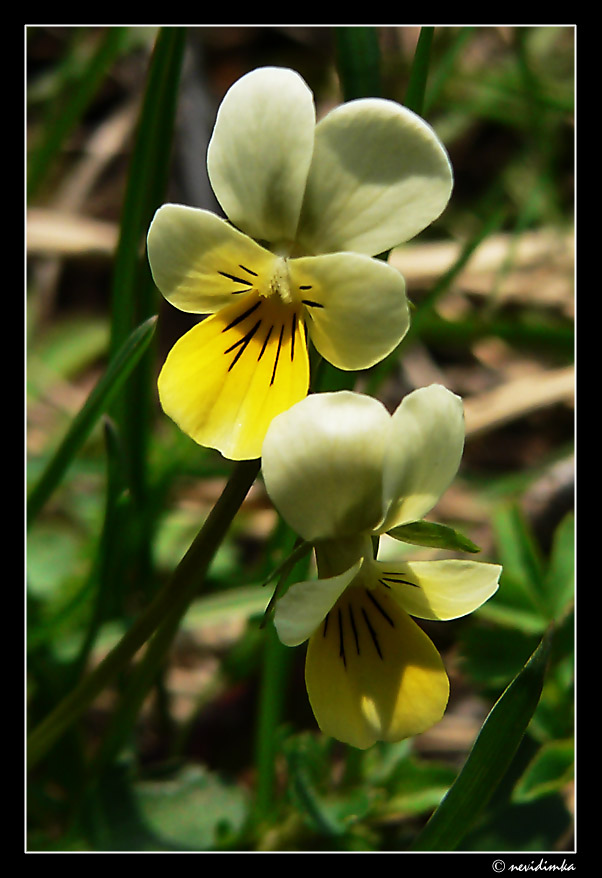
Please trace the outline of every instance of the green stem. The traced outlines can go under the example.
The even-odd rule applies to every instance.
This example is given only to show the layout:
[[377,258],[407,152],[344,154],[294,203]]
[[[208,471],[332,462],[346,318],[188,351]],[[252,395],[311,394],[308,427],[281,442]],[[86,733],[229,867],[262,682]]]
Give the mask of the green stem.
[[30,766],[36,764],[65,731],[78,719],[89,704],[114,678],[135,653],[160,626],[168,625],[181,615],[196,595],[214,555],[254,481],[259,469],[259,460],[239,462],[202,528],[168,582],[120,641],[90,675],[82,680],[75,688],[31,733],[28,745],[28,761]]
[[276,759],[278,748],[277,730],[281,720],[284,702],[284,690],[294,653],[291,649],[282,644],[273,625],[269,624],[265,630],[266,636],[264,644],[262,675],[258,711],[258,719],[255,762],[257,771],[257,782],[254,815],[257,824],[267,820],[274,807],[274,786],[276,774]]

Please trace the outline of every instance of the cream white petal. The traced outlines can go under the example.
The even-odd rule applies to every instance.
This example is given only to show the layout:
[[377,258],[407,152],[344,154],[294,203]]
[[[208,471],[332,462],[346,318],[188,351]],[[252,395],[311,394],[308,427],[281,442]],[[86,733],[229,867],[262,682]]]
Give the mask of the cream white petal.
[[383,512],[384,522],[378,530],[384,532],[396,525],[421,519],[436,503],[455,477],[462,457],[465,433],[462,399],[440,385],[433,385],[414,391],[404,398],[392,417],[392,427],[385,455],[383,474]]
[[476,610],[496,592],[502,568],[497,564],[461,559],[446,559],[433,561],[375,562],[380,583],[386,587],[399,605],[410,615],[423,619],[444,621],[461,617]]
[[389,354],[399,343],[409,328],[409,310],[405,292],[405,281],[398,271],[386,263],[361,254],[349,253],[338,253],[289,260],[291,279],[298,290],[306,309],[308,332],[316,348],[325,359],[340,369],[353,370],[369,368]]
[[234,303],[237,299],[256,288],[259,281],[265,283],[270,274],[277,258],[247,236],[213,213],[208,211],[177,204],[165,204],[156,211],[147,238],[148,258],[155,283],[166,299],[181,311],[196,313],[212,313]]
[[301,582],[293,584],[277,603],[274,615],[274,623],[280,640],[287,646],[297,646],[309,638],[321,623],[340,596],[356,576],[362,564],[361,559],[354,566],[340,574],[332,577]]
[[351,101],[336,108],[324,117],[316,127],[314,154],[309,174],[298,235],[298,240],[306,253],[321,253],[348,250],[376,255],[412,238],[440,215],[449,200],[453,183],[451,167],[444,147],[431,127],[412,111],[392,101],[371,98]]
[[251,71],[232,85],[220,105],[213,134],[208,149],[207,164],[210,180],[216,196],[229,219],[238,227],[254,238],[272,242],[293,241],[296,233],[307,175],[312,156],[315,127],[315,110],[312,93],[297,72],[285,68],[265,67]]
[[356,534],[374,528],[381,520],[381,480],[384,450],[389,432],[391,417],[383,405],[371,397],[346,391],[311,395],[274,419],[268,428],[262,451],[262,466],[265,485],[273,503],[290,526],[307,541]]

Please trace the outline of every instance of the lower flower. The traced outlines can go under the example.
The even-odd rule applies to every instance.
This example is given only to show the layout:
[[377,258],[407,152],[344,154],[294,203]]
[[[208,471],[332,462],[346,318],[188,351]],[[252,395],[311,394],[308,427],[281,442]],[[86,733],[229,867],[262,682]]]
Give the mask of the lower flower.
[[449,485],[459,468],[464,440],[462,400],[438,384],[409,393],[392,415],[376,399],[346,391],[309,396],[273,420],[263,445],[262,470],[267,491],[283,518],[315,550],[318,578],[292,584],[276,604],[273,620],[282,643],[292,647],[309,640],[306,661],[306,684],[313,711],[323,732],[359,748],[367,748],[378,740],[397,741],[423,732],[443,718],[450,686],[442,661],[433,643],[412,618],[436,621],[456,619],[476,610],[497,591],[501,566],[468,559],[447,559],[427,561],[378,561],[374,554],[374,543],[384,534],[428,546],[475,551],[470,541],[458,539],[453,530],[423,519]]

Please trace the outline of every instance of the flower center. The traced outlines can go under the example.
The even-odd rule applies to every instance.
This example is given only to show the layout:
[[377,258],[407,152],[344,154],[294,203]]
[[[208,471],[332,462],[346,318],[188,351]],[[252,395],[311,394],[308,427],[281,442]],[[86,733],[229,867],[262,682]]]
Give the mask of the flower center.
[[278,256],[275,260],[273,271],[267,289],[263,294],[267,297],[279,297],[282,302],[288,305],[292,304],[294,300],[291,292],[291,288],[289,270],[286,258]]

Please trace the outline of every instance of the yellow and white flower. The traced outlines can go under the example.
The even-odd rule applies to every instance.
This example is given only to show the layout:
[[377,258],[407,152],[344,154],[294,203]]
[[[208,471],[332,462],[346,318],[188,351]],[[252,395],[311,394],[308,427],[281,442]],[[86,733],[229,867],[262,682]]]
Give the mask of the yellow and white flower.
[[502,567],[489,563],[457,559],[426,561],[379,561],[374,557],[373,538],[421,519],[430,511],[456,475],[463,451],[464,425],[462,400],[439,384],[414,391],[404,399],[392,416],[376,399],[347,391],[311,395],[274,419],[264,441],[262,461],[264,483],[274,504],[288,524],[315,549],[319,579],[293,584],[277,602],[273,619],[281,641],[292,647],[309,639],[306,660],[306,684],[311,705],[322,732],[362,749],[379,740],[394,741],[421,733],[441,719],[448,703],[449,683],[440,655],[429,638],[409,616],[430,620],[450,620],[472,612],[495,593]]
[[306,331],[318,352],[340,370],[368,369],[392,351],[404,336],[410,323],[403,277],[387,263],[372,257],[412,238],[441,214],[452,189],[452,174],[447,154],[433,130],[419,117],[391,100],[362,99],[339,105],[316,124],[313,94],[294,70],[267,67],[252,71],[233,84],[220,106],[206,161],[213,190],[229,221],[209,211],[168,203],[157,210],[148,233],[148,256],[155,283],[170,304],[186,312],[211,315],[192,328],[172,347],[159,377],[159,397],[165,412],[199,444],[217,448],[231,460],[259,457],[264,436],[271,419],[307,395],[309,378]]

